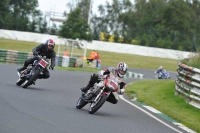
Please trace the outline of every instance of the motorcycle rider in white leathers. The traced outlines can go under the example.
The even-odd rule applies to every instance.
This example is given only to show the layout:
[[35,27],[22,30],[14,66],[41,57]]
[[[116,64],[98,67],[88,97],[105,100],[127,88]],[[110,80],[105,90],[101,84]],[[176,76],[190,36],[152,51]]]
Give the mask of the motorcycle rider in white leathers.
[[102,77],[111,73],[115,76],[117,76],[119,80],[119,88],[117,92],[112,92],[107,99],[107,101],[112,103],[115,104],[117,103],[119,98],[118,94],[122,95],[123,94],[125,90],[124,89],[126,85],[127,84],[123,81],[124,77],[125,76],[128,69],[128,67],[126,63],[122,62],[121,62],[116,66],[118,67],[108,67],[107,69],[99,71],[98,74],[92,74],[89,82],[87,86],[82,88],[81,89],[82,92],[88,92],[86,91],[90,89],[89,88],[94,86],[94,84],[99,82]]

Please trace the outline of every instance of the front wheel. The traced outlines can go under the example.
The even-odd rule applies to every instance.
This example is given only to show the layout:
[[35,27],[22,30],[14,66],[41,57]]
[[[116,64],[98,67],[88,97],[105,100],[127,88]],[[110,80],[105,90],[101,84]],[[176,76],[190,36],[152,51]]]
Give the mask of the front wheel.
[[25,84],[21,87],[26,88],[34,82],[34,80],[36,80],[40,72],[40,70],[36,69],[34,72],[34,73],[28,81],[26,82],[25,83]]
[[83,107],[88,103],[84,101],[81,99],[81,96],[77,102],[76,107],[78,109],[84,108]]
[[15,83],[19,86],[26,81],[24,80],[26,79],[20,79]]
[[105,94],[101,96],[100,99],[91,103],[90,107],[88,112],[90,113],[88,114],[92,114],[96,112],[105,102],[107,98],[107,94],[106,96]]

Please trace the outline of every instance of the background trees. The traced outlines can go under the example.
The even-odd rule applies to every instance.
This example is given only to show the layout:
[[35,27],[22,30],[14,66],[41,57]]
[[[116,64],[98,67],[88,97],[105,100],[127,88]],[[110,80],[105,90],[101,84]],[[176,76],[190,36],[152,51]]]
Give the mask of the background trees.
[[99,5],[97,13],[91,12],[92,16],[90,20],[90,25],[87,26],[89,14],[90,0],[71,0],[66,7],[70,11],[63,14],[68,18],[59,28],[57,24],[53,24],[50,28],[46,20],[42,15],[42,12],[36,9],[38,5],[38,0],[0,0],[0,28],[3,29],[37,32],[48,34],[58,34],[63,37],[76,39],[77,38],[92,40],[100,40],[104,41],[125,43],[153,47],[166,48],[190,51],[194,51],[198,49],[200,42],[200,0],[133,0],[122,0],[113,0],[112,3],[107,2],[103,5]]
[[6,29],[24,31],[33,31],[33,33],[36,29],[36,23],[38,23],[38,17],[40,17],[42,13],[38,10],[36,9],[38,6],[38,1],[36,0],[1,0],[0,5],[0,28],[2,29]]
[[[200,2],[197,0],[147,0],[135,0],[134,6],[130,0],[125,0],[121,1],[117,0],[113,0],[112,4],[108,3],[104,6],[100,5],[99,8],[100,16],[94,15],[92,21],[93,25],[92,29],[94,29],[94,34],[95,39],[98,39],[96,34],[100,32],[107,34],[123,37],[123,43],[135,44],[145,46],[165,48],[193,51],[197,49],[200,42],[199,38],[200,32],[199,27],[200,21],[199,17],[200,13]],[[117,38],[113,41],[117,42]]]
[[81,10],[78,8],[77,8],[68,15],[68,19],[62,24],[61,29],[59,32],[59,36],[63,38],[79,39],[82,40],[92,41],[93,38],[92,37],[91,31],[89,25],[88,27],[87,21],[84,20],[81,15]]

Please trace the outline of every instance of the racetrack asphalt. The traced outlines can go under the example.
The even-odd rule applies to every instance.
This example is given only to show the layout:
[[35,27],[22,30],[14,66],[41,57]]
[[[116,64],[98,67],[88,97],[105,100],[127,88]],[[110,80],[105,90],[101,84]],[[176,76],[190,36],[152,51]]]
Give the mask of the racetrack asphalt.
[[[0,69],[1,73],[0,80],[0,133],[131,133],[175,133],[177,132],[161,123],[127,103],[120,99],[117,105],[106,102],[96,113],[92,115],[87,112],[89,105],[80,110],[75,107],[77,101],[81,93],[80,92],[79,88],[86,85],[92,73],[91,72],[69,71],[60,71],[58,70],[50,71],[51,77],[46,80],[37,80],[36,85],[33,85],[25,89],[15,84],[18,79],[16,70],[19,66],[16,65],[0,64]],[[152,70],[130,69],[132,71],[144,74],[146,78],[154,78],[153,72]],[[161,118],[158,118],[184,133],[184,131],[171,123]],[[128,83],[135,81],[137,79],[127,79]],[[132,102],[125,94],[124,96],[126,99]],[[172,73],[173,76],[175,77],[175,73]]]

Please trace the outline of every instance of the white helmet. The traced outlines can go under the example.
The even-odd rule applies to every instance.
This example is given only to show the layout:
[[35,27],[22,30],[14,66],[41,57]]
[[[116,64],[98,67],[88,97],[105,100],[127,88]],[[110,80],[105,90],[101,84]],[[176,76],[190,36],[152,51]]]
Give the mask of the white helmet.
[[162,70],[163,70],[163,66],[160,66],[159,69]]
[[128,69],[128,68],[127,64],[123,62],[120,62],[117,66],[117,73],[118,77],[123,78],[126,73]]

